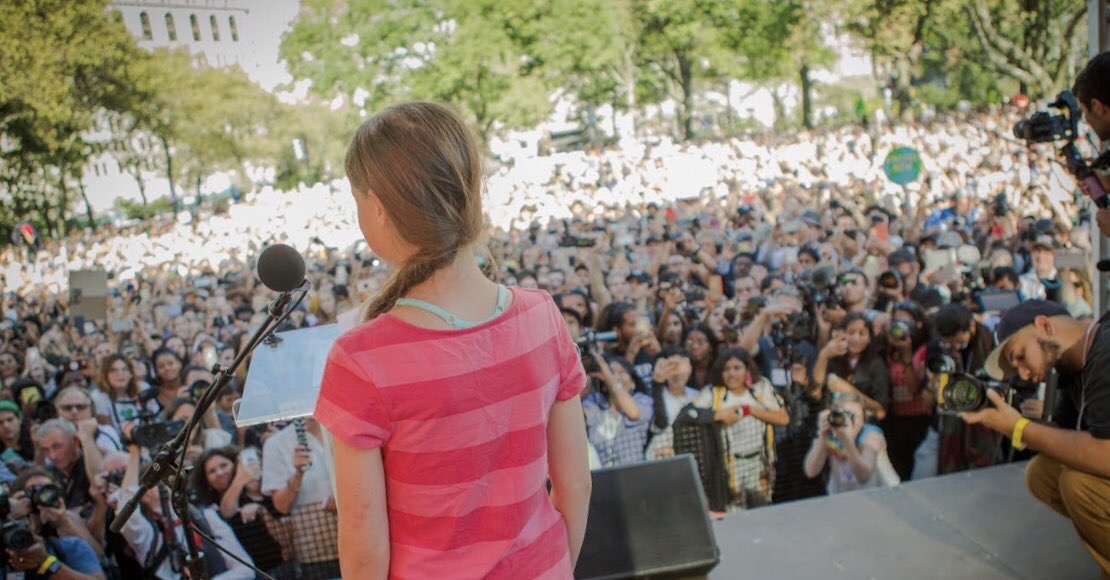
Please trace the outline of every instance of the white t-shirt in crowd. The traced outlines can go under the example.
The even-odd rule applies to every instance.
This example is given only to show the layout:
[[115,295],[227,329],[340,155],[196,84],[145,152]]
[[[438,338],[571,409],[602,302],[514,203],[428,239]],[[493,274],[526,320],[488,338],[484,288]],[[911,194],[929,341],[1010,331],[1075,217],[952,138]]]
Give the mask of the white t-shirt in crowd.
[[[263,468],[262,493],[270,494],[284,488],[289,480],[295,473],[293,462],[294,449],[298,446],[295,424],[291,423],[265,441],[263,448],[262,464]],[[332,495],[331,486],[331,477],[323,444],[310,433],[306,433],[312,458],[312,466],[305,472],[299,492],[293,506],[294,508],[307,505],[322,504]]]

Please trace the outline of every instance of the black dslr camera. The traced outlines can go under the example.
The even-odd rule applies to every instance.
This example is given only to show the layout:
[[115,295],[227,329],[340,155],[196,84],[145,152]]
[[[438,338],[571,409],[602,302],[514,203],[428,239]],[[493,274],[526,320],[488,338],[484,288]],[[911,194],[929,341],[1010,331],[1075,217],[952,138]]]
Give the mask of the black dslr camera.
[[1043,384],[1016,379],[1006,382],[993,380],[982,371],[976,375],[957,371],[955,361],[947,354],[938,354],[928,357],[926,364],[927,368],[938,377],[939,382],[937,394],[937,401],[943,413],[976,412],[991,405],[987,396],[988,390],[994,390],[1000,393],[1009,405],[1019,408],[1024,401],[1030,399],[1040,399],[1045,401],[1045,412],[1041,419],[1049,420],[1049,406],[1054,398],[1055,386],[1055,374],[1050,375]]
[[1048,107],[1059,110],[1061,114],[1053,114],[1048,111],[1038,111],[1029,118],[1017,122],[1013,129],[1014,136],[1031,144],[1067,141],[1059,150],[1065,161],[1065,165],[1069,172],[1085,185],[1092,199],[1099,208],[1110,207],[1110,202],[1093,170],[1110,168],[1110,155],[1104,153],[1091,164],[1082,157],[1075,144],[1079,132],[1078,125],[1081,114],[1078,103],[1070,91],[1062,91]]
[[836,289],[837,277],[835,267],[830,265],[822,265],[798,274],[795,279],[795,285],[814,306],[819,306],[823,304],[828,308],[835,309],[840,305]]
[[9,496],[6,487],[0,489],[0,567],[6,567],[8,563],[8,550],[19,552],[26,551],[34,545],[36,540],[27,523],[22,519],[10,520],[10,509]]
[[828,425],[833,428],[841,428],[846,427],[852,423],[853,413],[844,409],[834,408],[830,410],[827,420]]
[[599,353],[598,344],[604,342],[611,342],[615,341],[617,337],[615,332],[596,332],[591,329],[587,329],[581,337],[575,341],[579,351],[583,367],[586,373],[589,374],[601,371],[593,355]]
[[62,491],[57,485],[51,484],[42,484],[29,487],[26,492],[31,501],[32,506],[35,510],[44,507],[48,507],[52,508],[56,507],[59,501],[63,496]]

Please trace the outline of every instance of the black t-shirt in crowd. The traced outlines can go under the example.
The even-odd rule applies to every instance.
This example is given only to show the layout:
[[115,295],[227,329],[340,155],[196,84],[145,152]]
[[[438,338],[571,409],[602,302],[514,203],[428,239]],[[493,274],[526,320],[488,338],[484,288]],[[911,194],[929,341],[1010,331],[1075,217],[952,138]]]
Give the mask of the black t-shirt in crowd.
[[[640,379],[643,384],[648,386],[652,385],[653,379],[653,367],[656,357],[650,354],[643,349],[640,349],[637,354],[634,363],[632,364],[633,370]],[[626,358],[626,351],[615,346],[612,351]]]
[[1082,380],[1077,388],[1071,388],[1061,399],[1061,407],[1058,413],[1057,421],[1062,427],[1075,428],[1089,432],[1094,437],[1100,439],[1110,439],[1110,315],[1104,315],[1101,320],[1091,347],[1087,354]]

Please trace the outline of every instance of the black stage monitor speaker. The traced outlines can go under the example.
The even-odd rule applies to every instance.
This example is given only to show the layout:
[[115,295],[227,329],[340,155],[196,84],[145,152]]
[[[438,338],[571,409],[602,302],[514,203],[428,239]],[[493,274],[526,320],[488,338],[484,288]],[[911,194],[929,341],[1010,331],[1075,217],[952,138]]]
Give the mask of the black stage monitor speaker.
[[574,575],[580,579],[600,579],[641,577],[668,578],[705,576],[719,561],[720,555],[708,515],[707,503],[694,460],[689,454],[663,460],[597,470],[592,473],[592,493],[585,540]]

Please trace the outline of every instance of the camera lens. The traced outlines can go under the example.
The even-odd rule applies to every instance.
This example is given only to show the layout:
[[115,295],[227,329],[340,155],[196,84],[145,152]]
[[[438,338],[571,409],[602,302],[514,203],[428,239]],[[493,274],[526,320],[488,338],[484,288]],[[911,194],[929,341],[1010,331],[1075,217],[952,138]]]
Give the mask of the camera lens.
[[926,365],[929,371],[935,374],[952,374],[955,370],[955,363],[953,359],[947,355],[943,354],[936,355],[933,355],[928,358]]
[[987,404],[986,387],[981,383],[968,375],[961,375],[954,378],[945,386],[940,389],[939,393],[944,409],[957,412],[967,412],[981,410]]

